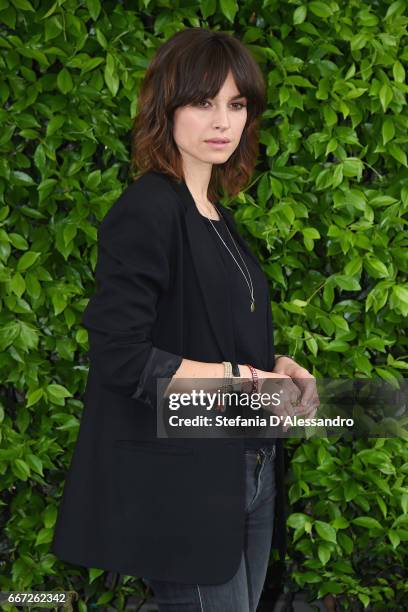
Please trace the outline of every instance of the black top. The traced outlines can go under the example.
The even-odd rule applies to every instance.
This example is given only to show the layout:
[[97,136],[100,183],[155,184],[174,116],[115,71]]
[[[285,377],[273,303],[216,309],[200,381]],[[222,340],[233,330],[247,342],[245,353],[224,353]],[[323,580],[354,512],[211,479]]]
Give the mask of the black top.
[[[202,214],[203,220],[214,239],[214,245],[219,251],[227,271],[228,285],[225,289],[230,292],[237,364],[249,364],[259,369],[267,370],[268,349],[267,342],[267,311],[270,307],[268,292],[268,280],[261,267],[254,262],[243,250],[236,240],[232,240],[225,222],[219,212],[220,220],[210,220]],[[245,449],[257,449],[261,447],[269,447],[275,443],[275,438],[262,437],[261,427],[257,433],[260,437],[245,438]],[[249,408],[243,416],[268,418],[269,413],[266,409],[253,410]],[[246,267],[248,268],[252,280],[253,292],[255,303],[255,310],[251,313],[251,303],[250,282]],[[215,230],[217,230],[241,267],[247,279],[248,283],[230,253],[222,242]],[[237,248],[245,262],[245,267],[238,253]],[[251,426],[250,431],[256,431]]]

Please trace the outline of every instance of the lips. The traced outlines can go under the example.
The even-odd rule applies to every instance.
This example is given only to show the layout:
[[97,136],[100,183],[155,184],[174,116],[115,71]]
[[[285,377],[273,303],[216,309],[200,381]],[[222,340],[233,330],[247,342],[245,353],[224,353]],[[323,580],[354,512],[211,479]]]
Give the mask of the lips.
[[210,142],[222,144],[225,144],[230,142],[230,140],[226,139],[210,139],[205,141],[206,142]]

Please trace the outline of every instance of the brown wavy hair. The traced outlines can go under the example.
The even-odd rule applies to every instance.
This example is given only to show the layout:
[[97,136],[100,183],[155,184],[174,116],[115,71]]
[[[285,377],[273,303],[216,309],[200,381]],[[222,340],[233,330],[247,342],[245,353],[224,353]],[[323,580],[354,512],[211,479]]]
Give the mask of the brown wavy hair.
[[247,97],[247,120],[238,147],[224,164],[213,164],[208,191],[208,199],[214,203],[223,192],[229,197],[238,194],[251,178],[259,151],[258,134],[259,118],[266,108],[264,79],[260,68],[249,50],[233,36],[223,32],[215,32],[202,28],[185,28],[175,34],[158,48],[148,67],[140,90],[132,133],[131,171],[136,173],[134,180],[149,170],[163,172],[179,180],[184,180],[181,155],[173,136],[173,115],[176,108],[208,98],[214,98],[222,86],[230,69],[240,94]]

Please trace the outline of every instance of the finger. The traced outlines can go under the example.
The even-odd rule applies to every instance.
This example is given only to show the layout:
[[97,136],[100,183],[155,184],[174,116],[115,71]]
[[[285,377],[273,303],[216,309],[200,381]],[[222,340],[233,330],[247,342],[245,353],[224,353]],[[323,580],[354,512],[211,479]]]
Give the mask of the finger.
[[302,396],[302,399],[301,403],[303,406],[307,406],[312,404],[315,403],[318,398],[316,385],[314,384],[313,386],[309,385],[306,388]]
[[306,409],[310,409],[312,407],[317,408],[320,404],[319,398],[316,396],[315,395],[312,399],[305,404],[306,408]]
[[316,404],[312,404],[314,405],[310,406],[307,412],[305,412],[304,416],[307,418],[314,418],[316,415],[318,406]]

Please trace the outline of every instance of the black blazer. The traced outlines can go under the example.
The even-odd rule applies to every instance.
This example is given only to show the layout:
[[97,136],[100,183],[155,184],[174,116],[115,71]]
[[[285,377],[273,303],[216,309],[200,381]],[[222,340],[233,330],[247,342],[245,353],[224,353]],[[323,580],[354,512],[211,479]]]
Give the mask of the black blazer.
[[[98,233],[98,259],[95,273],[97,287],[83,314],[83,323],[89,334],[90,367],[85,391],[83,416],[64,488],[51,549],[62,560],[81,566],[94,567],[130,575],[187,583],[216,584],[229,580],[238,569],[244,544],[245,500],[245,459],[243,439],[163,439],[156,436],[156,377],[171,377],[185,358],[207,362],[236,361],[230,305],[219,290],[226,281],[224,267],[211,264],[206,256],[211,247],[209,234],[185,182],[178,183],[163,173],[149,171],[128,186],[101,222]],[[282,440],[278,438],[276,462],[277,496],[272,546],[277,547],[283,561],[286,547],[286,520],[284,478],[284,452]],[[201,292],[202,311],[195,314],[194,326],[186,315],[189,292]],[[231,211],[219,206],[231,233],[252,258],[257,261],[238,232]],[[275,366],[272,319],[270,311],[265,332],[270,336],[269,371]],[[202,337],[206,337],[206,349],[202,350]]]

